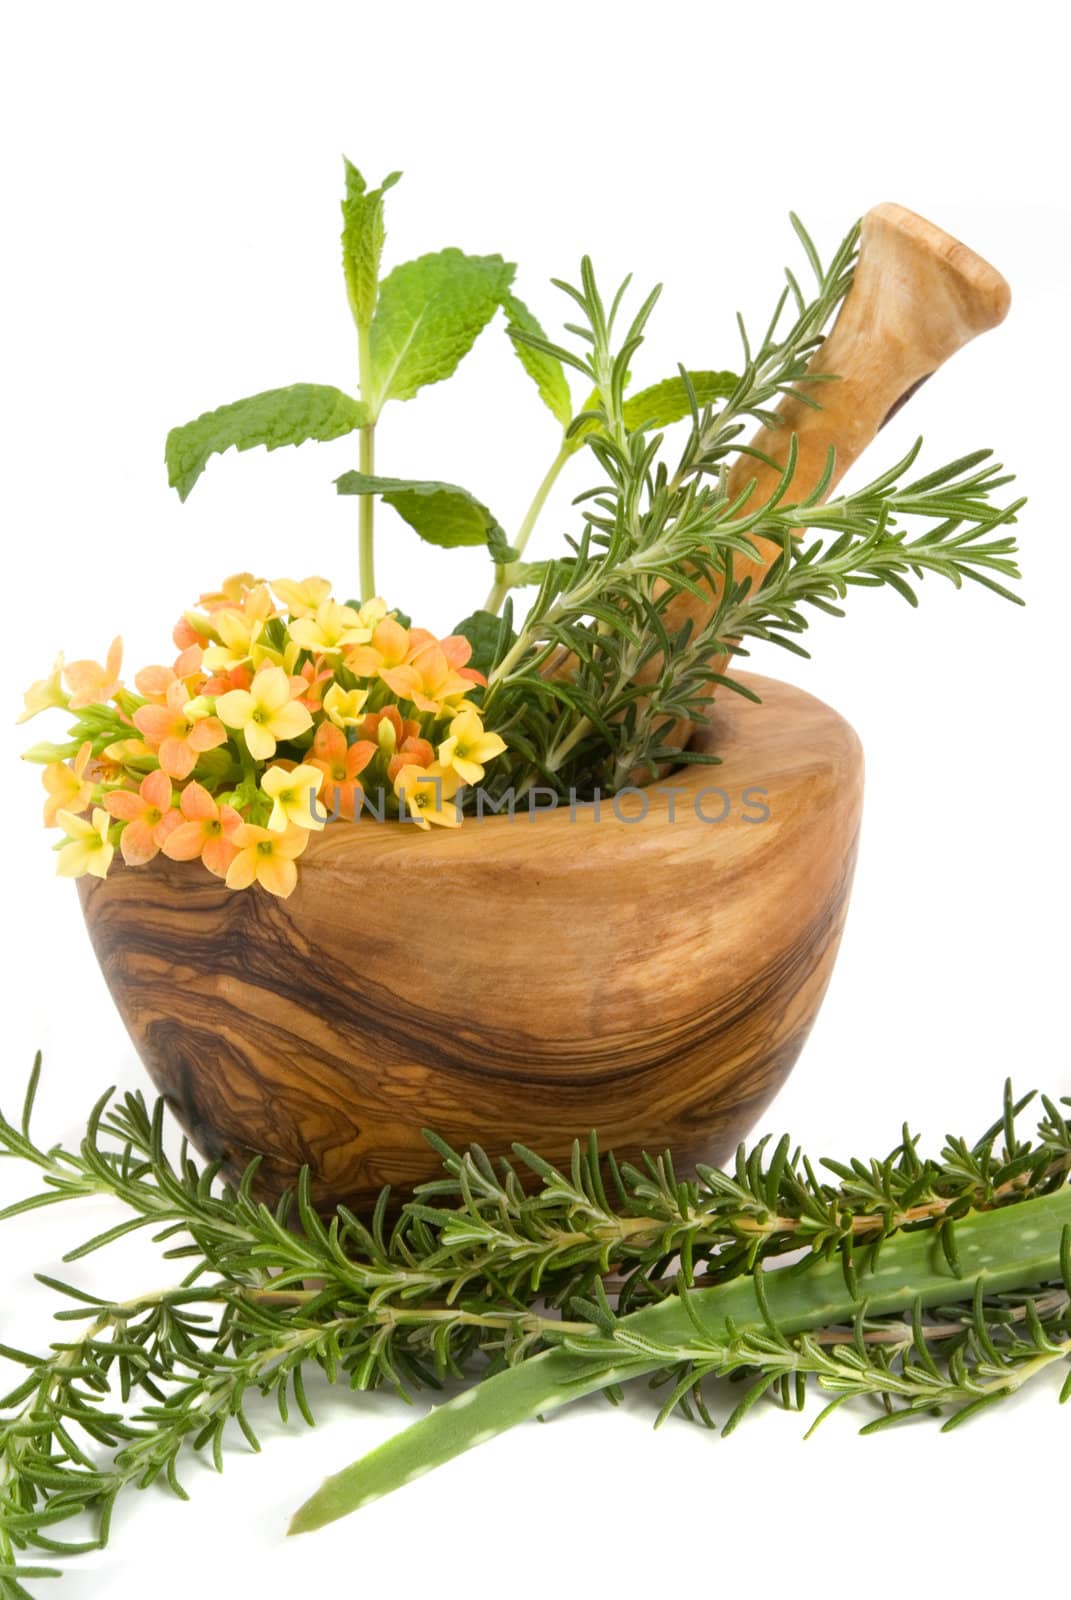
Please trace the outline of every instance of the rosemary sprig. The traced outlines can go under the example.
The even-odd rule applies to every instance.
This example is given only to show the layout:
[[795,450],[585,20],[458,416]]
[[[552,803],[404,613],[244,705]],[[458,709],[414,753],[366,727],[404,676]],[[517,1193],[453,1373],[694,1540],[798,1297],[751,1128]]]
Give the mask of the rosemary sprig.
[[[580,371],[595,387],[589,406],[570,425],[594,455],[607,481],[581,497],[585,527],[563,559],[515,566],[514,582],[539,584],[534,602],[516,638],[505,615],[485,700],[513,753],[496,767],[493,787],[522,794],[537,782],[564,796],[616,791],[639,770],[655,774],[687,754],[666,739],[676,722],[695,720],[711,682],[741,689],[724,671],[724,657],[747,653],[743,640],[761,639],[806,655],[796,638],[806,630],[809,607],[840,616],[838,604],[851,586],[891,587],[914,606],[918,600],[911,582],[933,572],[960,586],[967,578],[1021,604],[1000,579],[1018,579],[1014,539],[1007,532],[1025,501],[995,504],[993,496],[1012,479],[981,450],[905,483],[922,443],[868,485],[822,504],[835,463],[803,502],[786,498],[796,462],[792,440],[778,487],[764,503],[753,504],[753,484],[730,499],[726,472],[728,456],[750,452],[739,438],[748,418],[776,426],[771,404],[785,392],[817,406],[812,394],[797,389],[827,321],[850,286],[858,231],[851,231],[826,268],[798,219],[793,218],[817,281],[808,300],[791,272],[768,327],[754,351],[741,322],[745,358],[740,379],[722,407],[700,410],[685,369],[680,377],[692,400],[692,428],[674,472],[661,458],[663,437],[628,414],[624,385],[659,291],[650,294],[617,344],[614,331],[627,280],[607,310],[587,257],[581,264],[581,286],[559,283],[584,318],[570,329],[582,341],[579,355],[529,330],[512,329],[515,339]],[[667,606],[682,591],[721,598],[703,628],[668,634]],[[760,585],[734,580],[734,558],[758,555],[757,539],[779,545],[783,554]],[[547,668],[567,654],[577,663],[571,676]],[[787,304],[796,312],[786,332],[779,331]],[[807,528],[831,535],[802,542]]]
[[[67,1303],[58,1318],[78,1327],[42,1354],[0,1349],[23,1373],[0,1405],[0,1596],[23,1594],[19,1552],[71,1553],[104,1542],[120,1491],[160,1480],[182,1495],[179,1467],[186,1449],[210,1451],[219,1468],[231,1424],[257,1449],[252,1402],[260,1395],[312,1422],[303,1374],[313,1367],[358,1390],[388,1384],[402,1395],[478,1372],[489,1380],[546,1355],[607,1374],[606,1340],[638,1376],[631,1318],[660,1314],[644,1371],[669,1390],[665,1407],[706,1412],[701,1380],[744,1368],[786,1402],[808,1378],[912,1405],[941,1392],[951,1404],[1007,1387],[980,1327],[1017,1383],[1059,1360],[1069,1331],[1066,1292],[1058,1270],[1042,1285],[1029,1276],[1021,1250],[1008,1252],[1009,1283],[990,1283],[980,1307],[971,1300],[969,1230],[984,1216],[1034,1217],[1070,1196],[1071,1132],[1065,1114],[1048,1099],[1035,1140],[1019,1137],[1015,1120],[1033,1097],[1006,1097],[1001,1117],[974,1144],[950,1139],[937,1159],[924,1157],[908,1129],[888,1158],[815,1168],[783,1138],[739,1153],[733,1170],[678,1178],[669,1155],[620,1165],[591,1138],[562,1172],[520,1145],[512,1162],[493,1162],[478,1147],[460,1154],[434,1138],[445,1172],[390,1220],[386,1193],[367,1223],[341,1208],[328,1222],[314,1212],[306,1179],[272,1211],[254,1201],[255,1163],[236,1188],[219,1189],[216,1168],[199,1166],[184,1144],[174,1162],[165,1152],[163,1103],[149,1110],[139,1094],[97,1102],[77,1150],[42,1146],[30,1132],[38,1062],[18,1125],[0,1116],[0,1152],[33,1165],[43,1185],[0,1217],[102,1193],[121,1203],[128,1216],[67,1253],[71,1261],[145,1226],[184,1274],[169,1288],[119,1302],[43,1277]],[[679,1320],[696,1295],[755,1294],[761,1264],[800,1250],[838,1286],[836,1304],[808,1326],[804,1344],[778,1321],[787,1350],[766,1324],[705,1350]],[[905,1294],[885,1311],[868,1299],[866,1277],[880,1256],[922,1236],[943,1251],[936,1319],[923,1323]],[[97,1519],[90,1536],[63,1538],[63,1524],[86,1511]],[[929,1388],[902,1375],[925,1366]]]
[[[785,1377],[805,1380],[811,1375],[841,1400],[852,1394],[900,1398],[904,1416],[953,1405],[950,1423],[1009,1394],[1050,1365],[1071,1358],[1071,1186],[1026,1203],[1031,1226],[1007,1210],[970,1216],[959,1225],[961,1247],[970,1266],[957,1275],[926,1231],[900,1235],[882,1251],[880,1277],[870,1251],[862,1300],[847,1288],[839,1261],[810,1258],[795,1269],[749,1274],[709,1289],[686,1290],[619,1320],[604,1294],[588,1307],[595,1332],[562,1334],[560,1346],[449,1401],[326,1482],[292,1519],[291,1533],[309,1532],[356,1510],[522,1421],[548,1413],[578,1398],[651,1374],[674,1385],[660,1418],[710,1376],[749,1375],[754,1380],[726,1426],[734,1428],[754,1402]],[[924,1309],[945,1303],[953,1283],[973,1309],[968,1341],[955,1344],[942,1372],[921,1327]],[[1008,1339],[987,1301],[988,1293],[1043,1285],[1062,1279],[1058,1293],[1044,1296],[1052,1309],[1046,1322],[1038,1311],[1039,1296],[1026,1299],[1027,1327]],[[908,1305],[912,1309],[913,1334],[896,1367],[883,1346],[865,1343],[873,1318]],[[811,1330],[840,1325],[855,1327],[851,1345],[822,1349]],[[1060,1398],[1071,1395],[1071,1374]]]

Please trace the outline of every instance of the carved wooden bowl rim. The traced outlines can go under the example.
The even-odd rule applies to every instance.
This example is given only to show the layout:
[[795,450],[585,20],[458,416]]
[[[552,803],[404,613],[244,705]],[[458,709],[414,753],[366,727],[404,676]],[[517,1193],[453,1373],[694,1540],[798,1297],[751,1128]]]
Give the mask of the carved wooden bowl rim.
[[[597,808],[590,802],[541,806],[531,815],[523,798],[514,814],[467,815],[461,828],[423,830],[411,824],[334,821],[312,836],[298,864],[299,874],[333,866],[361,851],[367,858],[399,859],[401,852],[420,852],[431,865],[465,858],[477,869],[506,861],[518,871],[527,860],[542,871],[550,859],[563,859],[575,871],[577,854],[591,854],[604,867],[608,853],[622,860],[625,853],[660,852],[671,837],[679,848],[694,848],[702,838],[704,856],[725,849],[728,840],[739,835],[740,796],[747,787],[775,792],[779,777],[783,791],[794,790],[806,776],[813,752],[815,769],[829,769],[830,747],[813,748],[807,727],[801,727],[799,740],[785,738],[786,714],[806,712],[818,720],[826,737],[837,728],[846,763],[860,749],[856,734],[838,712],[806,691],[781,681],[751,674],[737,676],[760,696],[761,705],[729,692],[710,706],[707,723],[696,733],[690,748],[719,755],[720,764],[685,764],[647,788],[629,788],[619,797],[620,815],[610,795],[603,795]],[[734,814],[722,825],[698,813],[695,802],[704,790],[729,792]],[[776,771],[763,770],[763,751],[769,746]],[[743,831],[762,833],[758,825]]]

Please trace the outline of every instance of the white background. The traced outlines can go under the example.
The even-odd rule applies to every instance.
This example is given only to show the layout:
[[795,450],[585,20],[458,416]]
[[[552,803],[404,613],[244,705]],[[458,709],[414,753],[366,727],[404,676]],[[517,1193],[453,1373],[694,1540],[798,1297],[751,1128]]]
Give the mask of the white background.
[[[214,459],[186,507],[167,489],[161,453],[167,427],[242,394],[299,380],[355,385],[356,352],[337,260],[342,150],[374,181],[396,166],[406,178],[388,198],[388,265],[447,243],[519,261],[518,290],[549,326],[564,309],[548,277],[572,274],[586,249],[608,283],[626,270],[667,286],[635,379],[735,363],[734,310],[760,322],[796,249],[785,215],[796,208],[826,253],[870,204],[892,198],[938,221],[998,264],[1015,290],[1009,321],[958,356],[890,426],[860,471],[884,466],[922,431],[930,464],[992,444],[1031,497],[1020,526],[1027,610],[927,582],[918,614],[890,594],[856,593],[848,621],[814,626],[812,664],[771,653],[754,661],[833,702],[859,730],[869,759],[865,833],[849,927],[825,1009],[793,1078],[763,1122],[826,1154],[876,1154],[892,1146],[905,1115],[931,1135],[980,1131],[997,1109],[1002,1081],[1071,1090],[1066,1030],[1068,853],[1064,431],[1069,310],[1063,64],[1038,5],[793,5],[587,4],[185,4],[55,4],[9,12],[4,35],[4,355],[5,703],[11,719],[57,650],[98,657],[122,630],[131,667],[167,657],[178,610],[231,570],[330,575],[344,592],[356,588],[355,503],[335,499],[330,480],[355,462],[353,442]],[[263,1593],[541,1593],[561,1586],[786,1583],[803,1593],[941,1585],[964,1574],[965,1541],[996,1583],[1027,1562],[1027,1541],[1064,1502],[1054,1384],[944,1440],[928,1427],[861,1442],[843,1411],[804,1447],[800,1420],[768,1410],[724,1444],[676,1422],[654,1437],[642,1397],[616,1413],[597,1403],[501,1440],[328,1532],[286,1544],[285,1518],[319,1479],[409,1420],[390,1397],[324,1399],[316,1434],[272,1430],[263,1459],[232,1450],[221,1482],[190,1466],[191,1507],[152,1491],[120,1511],[109,1552],[82,1560],[63,1582],[66,1596],[178,1595],[199,1582]],[[11,734],[3,792],[8,998],[1,1101],[13,1110],[37,1045],[47,1054],[41,1130],[73,1139],[102,1087],[144,1080],[93,962],[71,885],[54,880],[35,773],[15,760],[24,739],[56,734],[44,719]],[[389,411],[381,427],[380,471],[463,481],[514,526],[555,449],[555,430],[497,328],[486,333],[454,381]],[[441,631],[483,598],[488,572],[480,552],[431,552],[383,513],[379,587]],[[4,1227],[0,1339],[40,1346],[50,1338],[50,1297],[31,1280],[100,1219],[55,1213]],[[159,1270],[135,1250],[70,1270],[118,1296],[156,1282]],[[585,474],[579,462],[546,521],[539,549],[551,549]],[[979,1480],[999,1480],[1000,1529],[978,1528]],[[30,1175],[2,1167],[0,1203],[23,1191]]]

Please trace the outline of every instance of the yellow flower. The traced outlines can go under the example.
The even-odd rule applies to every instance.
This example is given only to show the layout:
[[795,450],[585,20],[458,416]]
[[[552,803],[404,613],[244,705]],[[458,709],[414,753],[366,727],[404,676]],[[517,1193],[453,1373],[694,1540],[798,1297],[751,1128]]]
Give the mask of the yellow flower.
[[345,692],[338,683],[333,683],[323,698],[323,708],[331,722],[341,729],[357,725],[362,719],[362,709],[368,697],[369,690],[356,689]]
[[133,737],[117,741],[104,749],[97,761],[97,775],[104,783],[123,778],[128,772],[145,774],[158,764],[158,760],[144,740]]
[[274,647],[262,636],[251,645],[250,658],[255,670],[266,664],[280,665],[289,675],[294,675],[297,661],[301,653],[301,646],[295,641],[289,638],[281,650]]
[[307,708],[292,697],[293,683],[284,670],[276,666],[264,666],[255,674],[250,690],[231,690],[216,700],[216,713],[226,726],[243,731],[248,751],[257,760],[268,760],[276,754],[277,741],[294,739],[312,727],[312,718]]
[[450,736],[439,745],[439,760],[444,768],[453,769],[466,784],[475,784],[483,780],[485,769],[483,764],[504,752],[507,746],[500,735],[486,732],[476,711],[469,708],[453,718],[450,724]]
[[403,766],[394,778],[394,789],[400,800],[402,818],[426,830],[432,825],[451,827],[460,826],[461,818],[452,800],[462,782],[456,772],[446,771],[437,762],[426,768],[415,764]]
[[241,607],[249,591],[257,587],[263,580],[257,580],[251,572],[242,572],[226,578],[221,585],[219,591],[202,594],[199,598],[199,605],[210,611],[226,608]]
[[387,616],[387,608],[386,603],[381,597],[375,597],[361,604],[358,614],[362,625],[372,630]]
[[24,710],[17,719],[18,723],[25,722],[42,711],[54,707],[66,707],[68,703],[68,696],[62,687],[61,680],[64,664],[64,658],[62,653],[57,656],[51,673],[48,677],[33,683],[24,695]]
[[87,873],[100,878],[106,876],[114,854],[114,846],[108,841],[108,829],[112,819],[103,807],[95,807],[90,821],[63,810],[58,811],[57,820],[68,836],[68,842],[58,851],[57,872],[61,876],[78,877]]
[[308,830],[292,826],[283,834],[250,824],[244,824],[233,834],[233,842],[239,850],[226,872],[226,885],[232,889],[243,889],[257,882],[268,892],[281,898],[287,898],[297,884],[295,860],[305,848],[309,838]]
[[251,615],[235,610],[220,610],[213,615],[212,623],[220,642],[208,645],[202,659],[203,666],[213,672],[230,670],[241,665],[250,659],[266,618],[255,613]]
[[325,819],[314,815],[311,808],[312,802],[319,792],[323,775],[317,767],[310,765],[300,765],[291,770],[278,766],[271,767],[261,780],[261,789],[275,802],[267,826],[274,832],[283,833],[291,823],[303,829],[317,831],[323,828]]
[[304,648],[316,654],[336,653],[347,646],[366,643],[372,636],[372,624],[363,620],[360,611],[325,598],[318,606],[314,616],[299,618],[290,625],[290,636]]
[[321,603],[330,596],[331,585],[329,580],[319,577],[310,577],[299,582],[292,580],[272,580],[271,587],[293,618],[304,618],[314,615]]
[[83,812],[89,804],[93,793],[93,785],[85,781],[83,775],[91,754],[92,744],[88,741],[81,746],[74,759],[73,766],[63,762],[54,763],[46,767],[42,774],[42,780],[48,794],[44,807],[44,821],[46,827],[56,826],[60,810],[74,815]]

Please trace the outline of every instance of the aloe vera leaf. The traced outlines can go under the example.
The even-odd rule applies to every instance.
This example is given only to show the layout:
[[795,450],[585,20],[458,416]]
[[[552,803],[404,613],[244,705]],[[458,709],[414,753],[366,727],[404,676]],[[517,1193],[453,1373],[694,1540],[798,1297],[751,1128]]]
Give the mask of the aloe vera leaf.
[[[1008,1292],[1060,1277],[1062,1233],[1071,1226],[1071,1184],[1054,1193],[988,1212],[972,1214],[954,1223],[959,1276],[952,1270],[935,1227],[889,1237],[883,1244],[875,1271],[868,1271],[865,1250],[856,1262],[860,1299],[848,1292],[841,1258],[807,1259],[799,1266],[769,1271],[763,1278],[768,1315],[784,1335],[795,1335],[817,1327],[850,1322],[864,1299],[868,1315],[879,1316],[919,1303],[924,1307],[970,1299],[980,1279],[989,1294]],[[523,1421],[549,1413],[581,1397],[664,1366],[664,1355],[629,1357],[624,1347],[620,1362],[563,1349],[551,1350],[468,1389],[332,1477],[295,1513],[289,1533],[313,1531],[364,1506]],[[751,1274],[690,1294],[691,1317],[676,1296],[619,1320],[618,1330],[667,1345],[695,1343],[697,1320],[714,1341],[766,1325]]]

